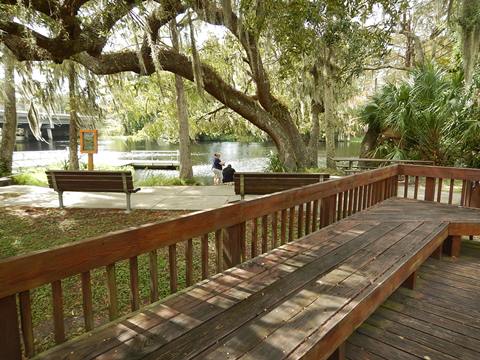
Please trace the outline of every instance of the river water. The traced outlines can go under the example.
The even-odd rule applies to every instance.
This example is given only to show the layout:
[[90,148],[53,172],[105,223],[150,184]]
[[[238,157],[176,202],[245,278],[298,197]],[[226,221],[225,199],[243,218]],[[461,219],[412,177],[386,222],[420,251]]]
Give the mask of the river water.
[[[192,144],[192,158],[194,175],[200,177],[211,177],[211,161],[213,153],[220,152],[224,161],[238,171],[261,171],[265,168],[269,154],[275,151],[275,147],[272,143],[258,142],[202,142]],[[95,166],[119,166],[130,156],[130,151],[153,150],[178,150],[178,144],[160,143],[152,141],[135,141],[115,138],[99,140],[99,153],[95,155]],[[60,140],[49,143],[39,142],[17,142],[16,147],[17,154],[14,154],[14,168],[27,167],[27,162],[37,165],[48,165],[64,161],[67,157],[68,141]],[[360,142],[340,142],[337,146],[337,156],[359,156]],[[177,176],[179,171],[167,170],[149,170],[145,171],[137,171],[137,177],[147,177],[151,175],[161,174],[165,176]],[[320,168],[325,166],[325,145],[321,143],[318,155]],[[85,157],[80,160],[86,162]]]

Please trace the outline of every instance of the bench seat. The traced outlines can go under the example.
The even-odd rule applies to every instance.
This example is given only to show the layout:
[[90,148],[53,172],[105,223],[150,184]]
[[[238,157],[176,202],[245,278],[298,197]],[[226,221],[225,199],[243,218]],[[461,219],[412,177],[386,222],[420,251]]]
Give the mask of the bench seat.
[[355,219],[347,218],[306,236],[297,241],[282,246],[231,269],[212,277],[160,302],[151,305],[141,311],[50,350],[40,355],[40,359],[141,359],[281,359],[285,358],[326,359],[337,349],[341,349],[344,342],[399,286],[412,277],[417,268],[440,246],[449,234],[447,221],[395,220],[395,215],[389,220],[362,219],[362,214],[369,211],[356,214]]
[[308,185],[324,181],[329,179],[329,173],[267,173],[245,172],[236,172],[234,175],[234,187],[235,193],[241,195],[242,200],[246,194],[259,195],[269,194],[294,188]]
[[141,188],[134,188],[132,175],[130,171],[72,171],[48,170],[46,173],[49,185],[53,189],[58,192],[59,198],[59,206],[63,209],[63,192],[67,191],[76,192],[101,192],[122,193],[126,193],[127,209],[127,213],[131,208],[130,195],[139,191]]

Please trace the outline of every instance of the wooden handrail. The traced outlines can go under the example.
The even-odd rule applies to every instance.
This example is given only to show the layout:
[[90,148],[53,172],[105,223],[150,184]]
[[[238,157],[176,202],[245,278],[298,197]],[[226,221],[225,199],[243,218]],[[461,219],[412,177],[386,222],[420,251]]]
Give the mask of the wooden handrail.
[[453,179],[473,181],[480,181],[480,169],[447,167],[431,166],[414,165],[406,164],[399,164],[398,167],[399,175],[417,176],[426,177],[440,178],[447,179]]

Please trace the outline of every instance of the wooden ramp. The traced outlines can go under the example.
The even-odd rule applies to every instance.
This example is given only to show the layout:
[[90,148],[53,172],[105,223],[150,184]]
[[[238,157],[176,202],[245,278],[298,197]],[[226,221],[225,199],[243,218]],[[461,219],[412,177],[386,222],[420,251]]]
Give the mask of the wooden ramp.
[[[453,240],[458,234],[450,229],[467,229],[472,233],[479,230],[480,210],[467,209],[416,200],[390,199],[293,242],[284,245],[239,266],[226,271],[120,321],[59,346],[41,355],[44,359],[93,359],[281,359],[286,358],[327,359],[335,348],[339,359],[344,349],[343,344],[357,327],[361,325],[401,284],[412,287],[415,282],[414,272],[433,254],[439,256],[445,239],[452,236],[444,249],[451,253],[460,243]],[[388,330],[379,325],[391,311],[388,306],[403,297],[413,302],[417,299],[401,291],[393,296],[350,340],[349,354],[352,358],[383,358],[373,352],[374,348],[393,346],[381,338]],[[435,262],[428,262],[420,280],[441,292],[442,284],[435,281],[436,273],[449,270],[435,270]],[[446,301],[450,293],[468,309],[476,301],[451,289],[440,296]],[[465,282],[471,287],[465,291],[479,290],[471,278]],[[402,343],[396,334],[390,336],[397,344]],[[413,307],[408,307],[409,311],[421,311]],[[362,345],[368,339],[369,349]],[[474,291],[478,301],[480,292]],[[456,275],[451,275],[450,281],[454,281]],[[446,267],[454,265],[445,262]]]
[[480,359],[480,242],[464,241],[461,257],[457,259],[445,258],[441,260],[430,259],[422,266],[418,278],[416,290],[399,289],[349,338],[347,346],[347,358],[351,360],[404,359],[449,359],[476,360]]

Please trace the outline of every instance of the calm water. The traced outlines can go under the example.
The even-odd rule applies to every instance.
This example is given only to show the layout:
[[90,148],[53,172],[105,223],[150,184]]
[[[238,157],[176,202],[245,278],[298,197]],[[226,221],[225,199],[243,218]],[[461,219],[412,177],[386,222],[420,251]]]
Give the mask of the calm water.
[[[272,143],[216,142],[203,142],[192,144],[192,156],[194,175],[202,177],[211,176],[211,160],[213,152],[220,152],[224,161],[239,171],[261,171],[265,168],[268,154],[275,151],[275,147]],[[122,165],[129,156],[129,152],[133,150],[178,150],[178,144],[159,143],[152,141],[134,141],[122,139],[106,139],[99,141],[99,153],[95,155],[95,164],[100,165]],[[17,142],[15,151],[28,151],[28,159],[38,165],[47,165],[47,163],[55,163],[66,159],[68,145],[68,141],[62,140],[51,143],[35,142]],[[342,143],[337,145],[337,156],[359,156],[360,142]],[[151,174],[162,174],[166,176],[176,176],[178,171],[148,170],[146,171],[137,171],[137,176],[145,177]],[[325,146],[321,143],[319,151],[319,166],[325,166]]]

